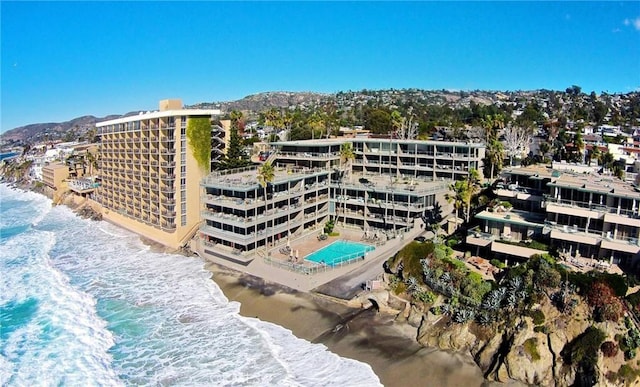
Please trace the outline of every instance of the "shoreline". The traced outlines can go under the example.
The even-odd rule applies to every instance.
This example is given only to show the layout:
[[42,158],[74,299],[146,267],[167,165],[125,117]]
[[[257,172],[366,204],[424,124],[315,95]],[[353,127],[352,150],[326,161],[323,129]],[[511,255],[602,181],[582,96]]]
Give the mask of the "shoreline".
[[205,260],[205,269],[212,273],[212,280],[217,284],[228,299],[240,303],[240,315],[276,324],[292,331],[295,336],[314,343],[323,344],[331,353],[368,364],[384,386],[428,385],[473,387],[495,385],[485,379],[480,369],[469,355],[422,347],[416,340],[417,329],[406,323],[394,322],[395,316],[370,309],[355,309],[316,294],[297,291]]
[[[205,270],[212,272],[211,280],[215,282],[229,300],[240,304],[240,314],[245,317],[257,318],[263,321],[273,323],[291,331],[296,337],[325,346],[327,350],[341,357],[355,360],[369,365],[384,386],[428,385],[472,387],[498,385],[485,379],[480,369],[469,355],[422,347],[416,340],[417,329],[404,322],[394,322],[395,316],[370,310],[358,309],[320,295],[300,291],[247,274],[202,258]],[[185,251],[170,251],[158,243],[139,236],[141,241],[154,252],[187,255]],[[45,189],[39,191],[28,185],[17,183],[14,188],[38,193],[52,199],[53,193]],[[77,214],[78,202],[66,200],[59,202]]]

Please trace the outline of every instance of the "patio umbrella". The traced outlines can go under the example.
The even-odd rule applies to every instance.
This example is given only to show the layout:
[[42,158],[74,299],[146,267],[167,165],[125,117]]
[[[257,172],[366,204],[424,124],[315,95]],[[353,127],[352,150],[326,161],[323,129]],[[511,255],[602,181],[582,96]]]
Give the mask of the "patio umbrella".
[[299,259],[299,250],[296,249],[295,253],[296,261],[300,260]]

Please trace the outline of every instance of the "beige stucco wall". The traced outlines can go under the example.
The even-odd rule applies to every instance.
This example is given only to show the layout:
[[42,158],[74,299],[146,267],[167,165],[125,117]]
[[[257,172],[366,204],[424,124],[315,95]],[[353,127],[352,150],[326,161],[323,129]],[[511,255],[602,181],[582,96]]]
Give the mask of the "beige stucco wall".
[[163,245],[177,250],[181,245],[176,232],[171,233],[165,232],[154,227],[145,224],[111,210],[105,208],[101,208],[101,212],[104,220],[111,222],[117,225],[140,235]]
[[69,169],[65,164],[57,163],[51,163],[53,164],[46,165],[42,167],[43,182],[48,186],[57,190],[60,188],[64,180],[68,178],[69,174]]
[[159,110],[161,111],[174,110],[178,110],[182,109],[182,100],[180,99],[167,99],[163,100],[159,100]]

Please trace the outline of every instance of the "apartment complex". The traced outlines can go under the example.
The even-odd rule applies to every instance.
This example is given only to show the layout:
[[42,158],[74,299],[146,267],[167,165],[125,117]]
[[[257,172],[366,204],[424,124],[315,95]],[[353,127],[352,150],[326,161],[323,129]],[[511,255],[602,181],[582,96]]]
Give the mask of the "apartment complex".
[[[469,231],[467,243],[490,251],[494,254],[507,258],[526,258],[539,250],[521,250],[529,243],[535,245],[534,241],[545,243],[565,256],[591,258],[610,263],[616,263],[631,270],[637,270],[640,263],[640,193],[633,186],[614,177],[592,173],[579,173],[557,170],[541,166],[508,169],[503,172],[504,183],[496,185],[495,192],[499,199],[509,203],[507,210],[502,203],[495,206],[493,211],[484,211],[475,216],[483,222],[481,228]],[[517,242],[520,246],[512,245]]]
[[[219,110],[183,109],[181,100],[162,100],[159,110],[102,122],[96,125],[101,138],[100,155],[100,171],[101,185],[95,197],[103,207],[103,217],[164,245],[176,248],[186,243],[198,227],[200,220],[199,182],[210,172],[211,168],[201,168],[196,161],[186,135],[188,123],[193,119],[212,119],[220,114]],[[224,153],[224,129],[212,124],[212,163]]]
[[[389,139],[352,138],[348,139],[312,140],[274,143],[274,149],[269,159],[275,169],[274,181],[265,188],[258,184],[256,168],[213,173],[203,180],[203,217],[205,222],[200,229],[200,252],[244,263],[250,262],[258,253],[286,240],[306,233],[315,232],[332,217],[341,225],[361,230],[373,238],[380,240],[400,236],[409,229],[418,226],[426,212],[446,203],[444,196],[452,179],[463,179],[470,169],[480,169],[485,150],[483,144]],[[355,159],[348,161],[340,160],[340,147],[346,142],[351,143]]]

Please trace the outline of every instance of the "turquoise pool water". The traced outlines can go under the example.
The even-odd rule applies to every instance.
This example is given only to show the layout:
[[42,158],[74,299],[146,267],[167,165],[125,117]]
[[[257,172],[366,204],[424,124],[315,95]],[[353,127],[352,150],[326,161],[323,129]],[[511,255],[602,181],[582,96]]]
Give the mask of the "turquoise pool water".
[[366,253],[375,249],[373,246],[355,242],[344,241],[337,241],[319,250],[306,256],[305,259],[317,263],[324,263],[330,266],[332,266],[351,259],[364,257]]

